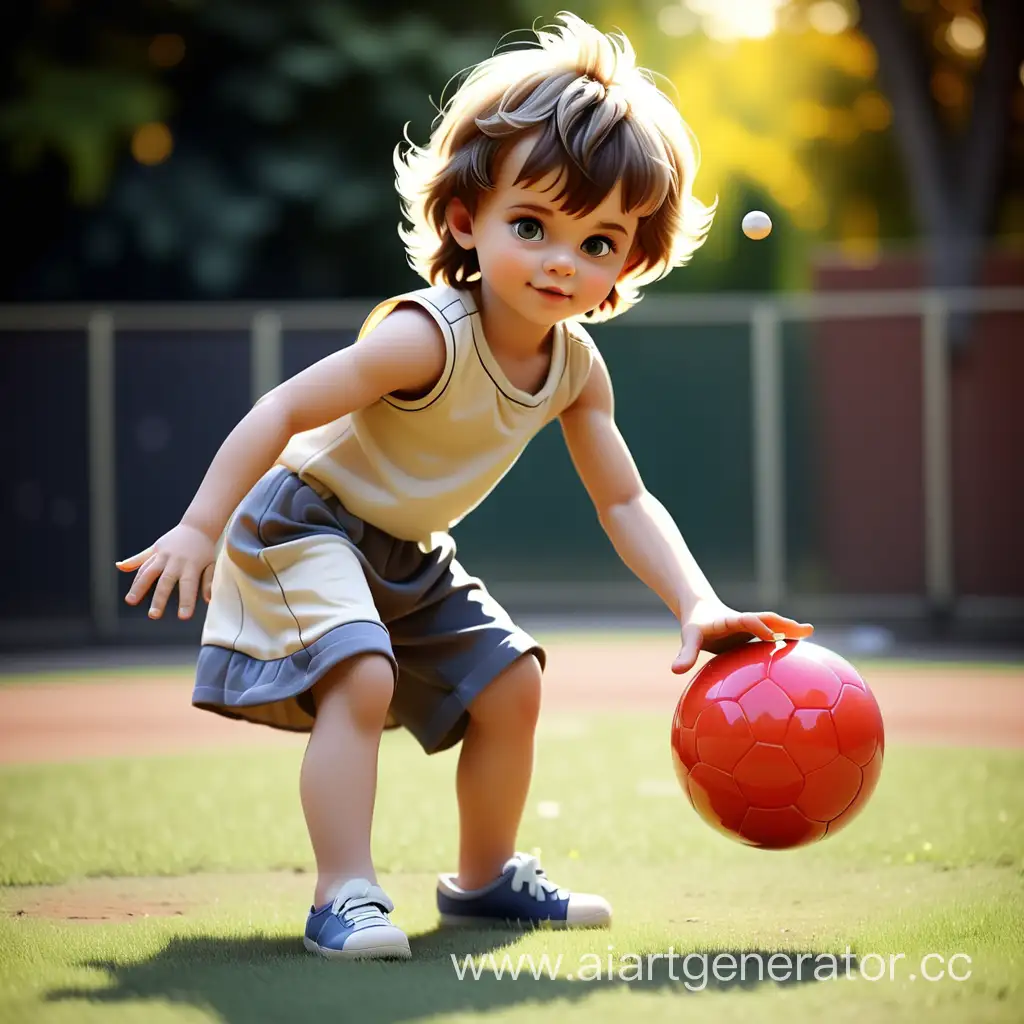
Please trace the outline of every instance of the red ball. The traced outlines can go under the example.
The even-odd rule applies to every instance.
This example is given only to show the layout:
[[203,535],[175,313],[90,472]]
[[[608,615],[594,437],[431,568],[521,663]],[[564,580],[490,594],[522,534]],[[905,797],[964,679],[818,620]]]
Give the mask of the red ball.
[[672,724],[671,745],[677,777],[692,805],[709,824],[731,838],[759,848],[784,849],[811,843],[839,830],[861,811],[878,782],[884,751],[883,721],[875,698],[857,671],[839,655],[807,641],[752,642],[713,658],[697,673],[679,700]]

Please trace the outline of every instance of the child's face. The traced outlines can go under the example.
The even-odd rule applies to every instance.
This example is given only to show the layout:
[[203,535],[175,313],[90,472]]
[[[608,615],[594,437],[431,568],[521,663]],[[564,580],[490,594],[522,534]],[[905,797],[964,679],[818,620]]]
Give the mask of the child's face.
[[514,183],[536,139],[528,135],[512,146],[500,163],[494,189],[482,194],[472,217],[458,198],[449,205],[448,223],[456,240],[466,248],[475,248],[486,288],[528,321],[546,327],[596,308],[609,294],[623,270],[632,247],[639,220],[637,212],[623,213],[621,185],[617,185],[592,213],[579,217],[567,214],[553,201],[559,190],[555,173],[531,187]]

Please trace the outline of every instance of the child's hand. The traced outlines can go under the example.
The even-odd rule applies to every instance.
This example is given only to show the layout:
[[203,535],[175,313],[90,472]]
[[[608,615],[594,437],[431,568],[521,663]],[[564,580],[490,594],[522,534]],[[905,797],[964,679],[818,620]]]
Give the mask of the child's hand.
[[672,672],[679,674],[686,672],[694,665],[701,650],[716,654],[734,648],[755,638],[767,641],[782,639],[804,639],[814,632],[810,624],[801,624],[772,612],[740,613],[716,600],[701,600],[692,610],[682,625],[682,646],[672,666]]
[[129,558],[115,563],[118,569],[125,572],[139,570],[125,599],[126,603],[136,605],[146,594],[159,577],[148,616],[155,619],[161,616],[176,583],[179,589],[178,616],[181,620],[190,618],[194,609],[198,590],[201,584],[204,600],[210,602],[216,543],[198,528],[180,523],[151,546]]

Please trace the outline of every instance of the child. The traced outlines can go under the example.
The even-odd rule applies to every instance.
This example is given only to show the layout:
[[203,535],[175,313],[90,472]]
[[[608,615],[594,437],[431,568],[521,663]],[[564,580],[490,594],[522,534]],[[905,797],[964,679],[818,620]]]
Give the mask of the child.
[[[445,108],[426,148],[395,155],[407,227],[402,233],[413,267],[432,285],[387,301],[371,312],[355,344],[327,357],[266,394],[227,437],[179,525],[118,568],[138,572],[126,600],[136,605],[156,583],[150,616],[159,619],[177,583],[180,619],[191,616],[199,588],[209,603],[192,703],[228,716],[311,733],[300,774],[300,795],[319,872],[304,945],[325,957],[409,957],[408,939],[387,917],[394,905],[377,883],[369,849],[379,742],[385,725],[405,725],[429,754],[462,742],[457,771],[460,836],[458,873],[440,876],[436,900],[443,924],[514,922],[607,927],[612,911],[602,897],[567,892],[548,880],[536,859],[514,851],[530,779],[545,652],[456,561],[449,529],[489,494],[540,428],[558,416],[577,471],[619,556],[679,618],[682,643],[672,671],[689,670],[701,649],[715,652],[752,638],[807,637],[812,628],[771,613],[740,614],[720,603],[663,506],[646,491],[615,423],[608,370],[579,320],[608,320],[638,301],[638,288],[688,260],[710,226],[712,211],[692,196],[696,148],[679,114],[638,67],[630,44],[563,13],[558,27],[537,33],[540,46],[501,53],[477,65]],[[227,526],[214,573],[215,546]]]

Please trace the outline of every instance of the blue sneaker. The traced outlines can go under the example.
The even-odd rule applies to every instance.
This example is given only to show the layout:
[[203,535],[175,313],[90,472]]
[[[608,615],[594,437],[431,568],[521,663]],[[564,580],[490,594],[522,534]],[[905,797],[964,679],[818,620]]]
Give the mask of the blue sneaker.
[[319,908],[311,907],[305,929],[304,944],[306,949],[329,959],[385,958],[392,959],[407,959],[412,957],[408,939],[403,931],[391,923],[387,915],[394,909],[394,905],[381,888],[365,879],[353,879],[344,885],[332,902]]
[[466,926],[521,925],[557,928],[607,928],[611,921],[611,906],[600,896],[568,892],[549,880],[542,869],[537,858],[523,853],[517,853],[505,863],[501,875],[494,881],[476,890],[463,890],[455,882],[457,874],[442,874],[438,879],[437,904],[443,926]]

